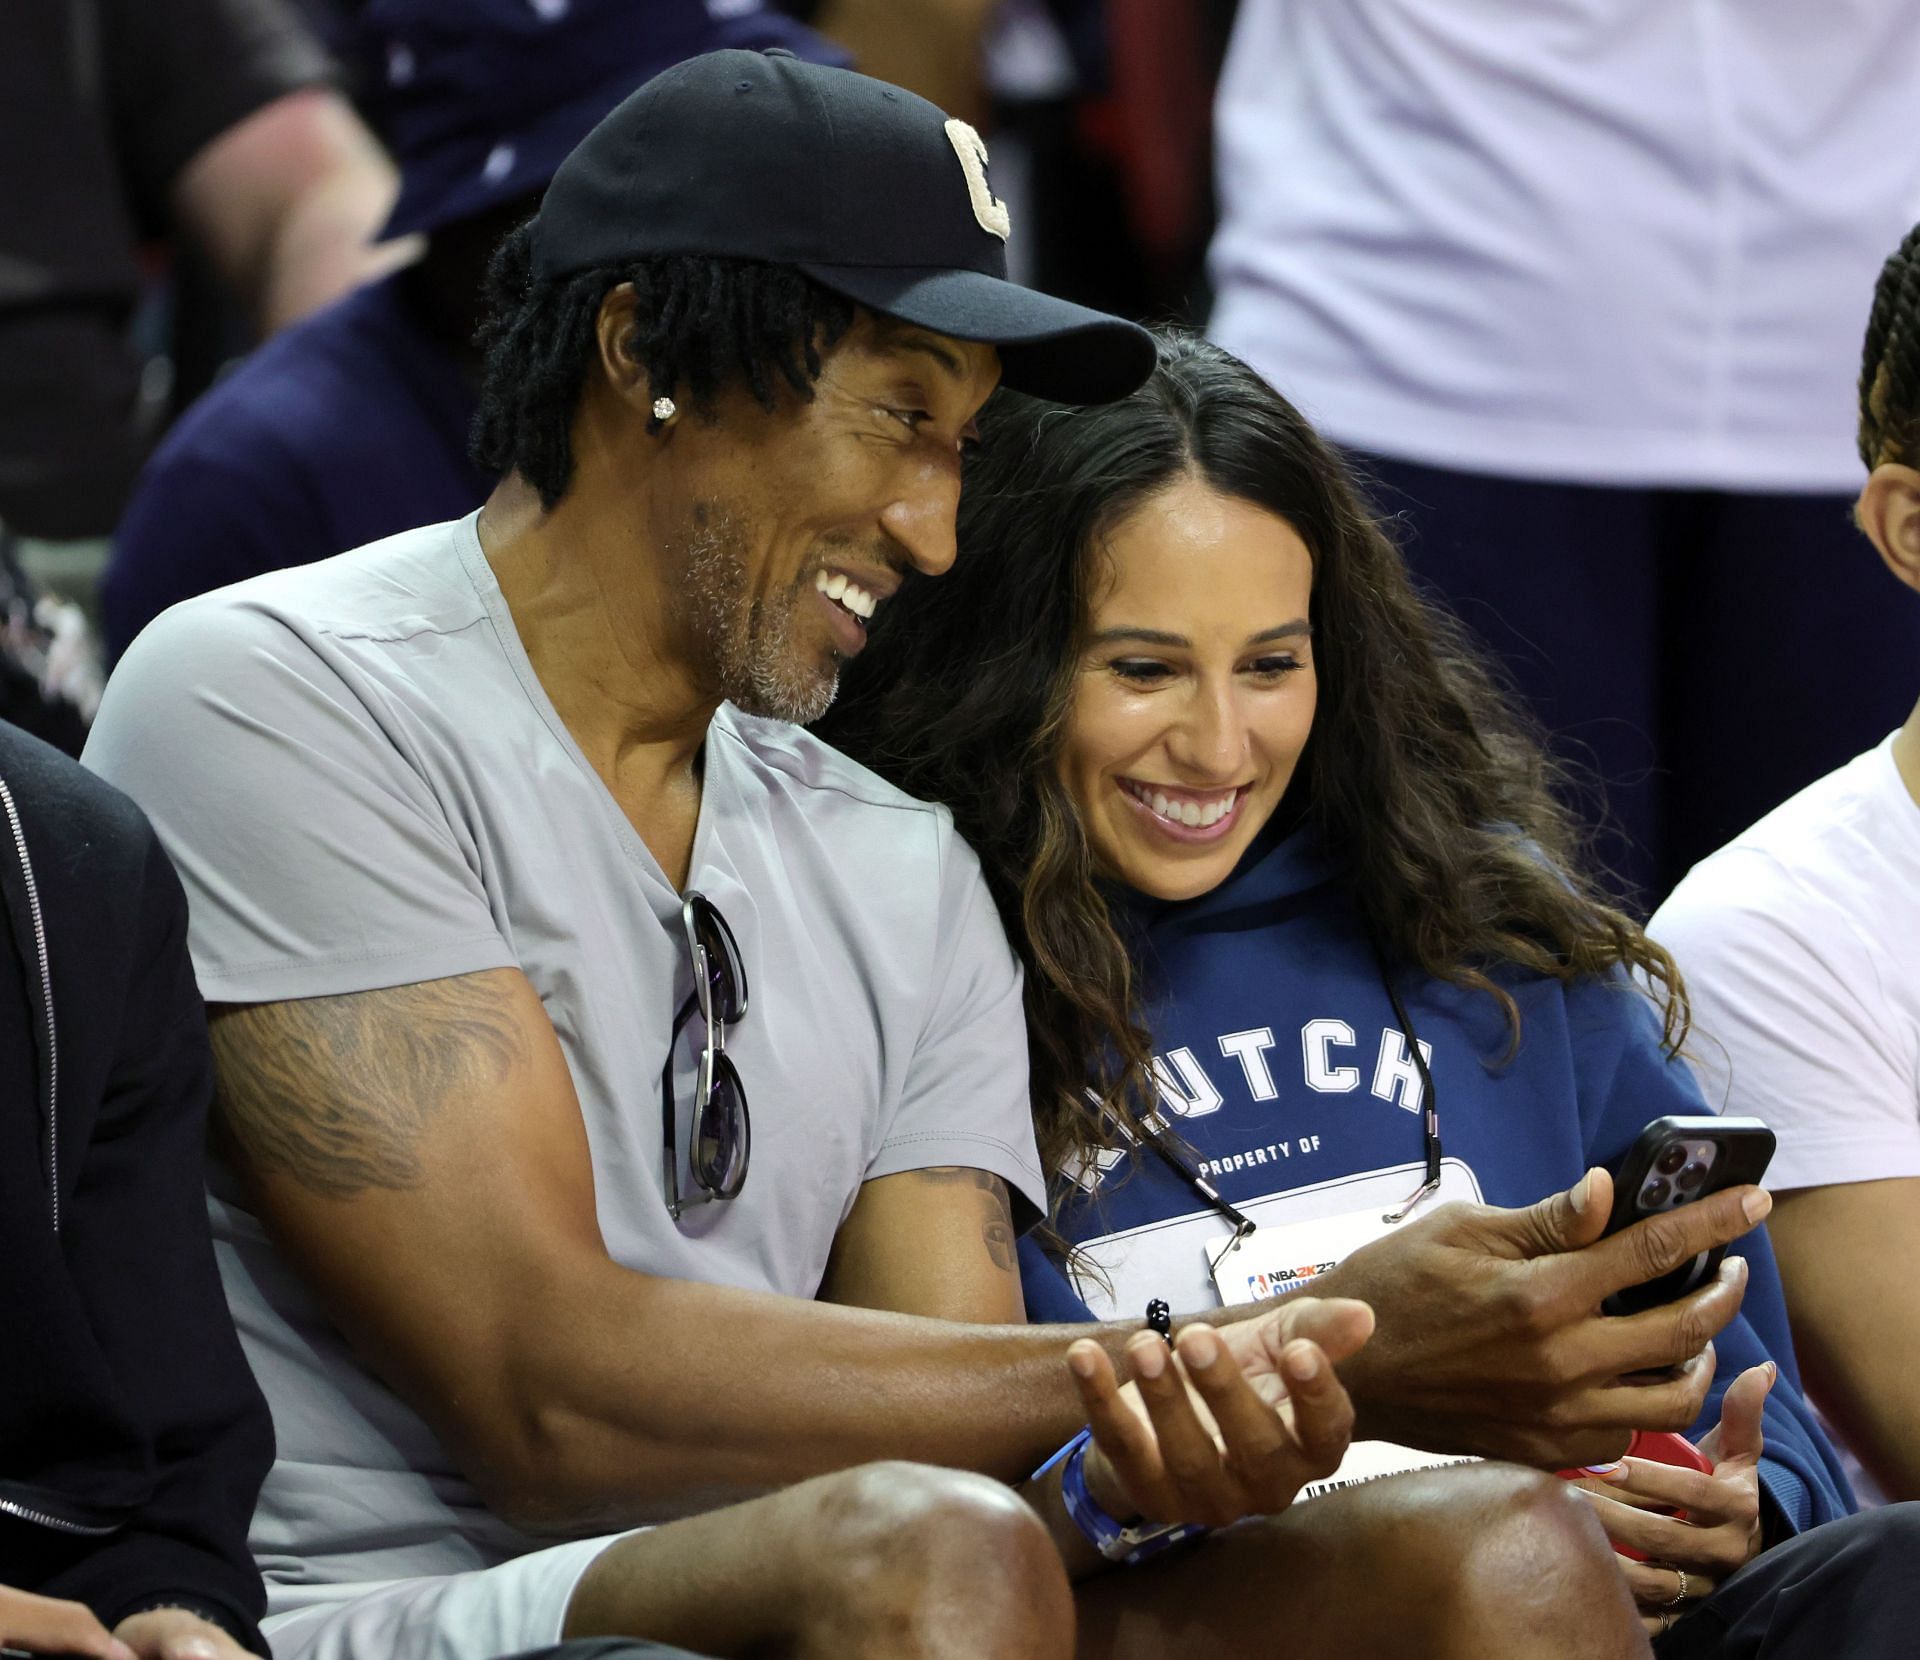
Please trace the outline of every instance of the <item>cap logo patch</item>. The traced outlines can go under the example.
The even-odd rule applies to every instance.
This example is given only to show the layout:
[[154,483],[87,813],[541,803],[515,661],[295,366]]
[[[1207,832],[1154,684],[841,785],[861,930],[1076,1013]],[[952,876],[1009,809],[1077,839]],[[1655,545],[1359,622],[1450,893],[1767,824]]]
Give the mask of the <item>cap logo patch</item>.
[[962,167],[974,215],[983,230],[1003,241],[1010,235],[1010,218],[1006,205],[994,196],[988,178],[988,153],[983,140],[971,125],[956,118],[949,118],[944,128]]

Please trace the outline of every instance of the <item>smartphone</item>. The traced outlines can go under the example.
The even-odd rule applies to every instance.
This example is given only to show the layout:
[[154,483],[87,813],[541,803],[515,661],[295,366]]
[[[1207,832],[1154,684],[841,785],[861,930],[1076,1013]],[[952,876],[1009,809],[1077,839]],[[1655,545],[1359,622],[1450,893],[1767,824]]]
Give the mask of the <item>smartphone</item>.
[[[1614,1204],[1605,1233],[1612,1235],[1646,1218],[1667,1212],[1728,1188],[1759,1182],[1777,1145],[1773,1131],[1754,1118],[1709,1116],[1691,1117],[1670,1116],[1648,1123],[1614,1173]],[[1724,1247],[1715,1247],[1665,1275],[1610,1296],[1602,1306],[1607,1314],[1632,1314],[1675,1300],[1709,1283],[1724,1257]]]

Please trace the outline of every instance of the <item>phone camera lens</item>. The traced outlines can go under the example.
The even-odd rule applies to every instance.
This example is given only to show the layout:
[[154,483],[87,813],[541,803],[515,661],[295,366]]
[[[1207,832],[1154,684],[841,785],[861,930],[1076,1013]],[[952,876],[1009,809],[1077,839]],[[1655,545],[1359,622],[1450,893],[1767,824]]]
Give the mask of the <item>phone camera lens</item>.
[[1683,1192],[1690,1195],[1698,1191],[1707,1176],[1707,1168],[1703,1163],[1697,1162],[1688,1163],[1675,1178],[1675,1186]]
[[1647,1180],[1642,1189],[1642,1203],[1647,1209],[1657,1208],[1665,1204],[1671,1192],[1670,1184],[1663,1177],[1655,1175]]
[[1655,1168],[1661,1175],[1671,1176],[1687,1162],[1688,1150],[1683,1143],[1673,1143],[1664,1148],[1656,1161]]

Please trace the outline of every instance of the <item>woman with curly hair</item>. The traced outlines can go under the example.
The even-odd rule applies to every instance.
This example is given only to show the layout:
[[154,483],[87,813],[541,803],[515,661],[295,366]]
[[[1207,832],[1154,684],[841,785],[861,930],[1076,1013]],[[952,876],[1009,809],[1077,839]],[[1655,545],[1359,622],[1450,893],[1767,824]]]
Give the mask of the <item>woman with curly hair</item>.
[[[1651,1118],[1707,1111],[1678,1051],[1687,1031],[1687,999],[1670,958],[1582,875],[1540,753],[1447,617],[1421,599],[1338,454],[1257,374],[1202,339],[1167,333],[1151,381],[1122,404],[1074,412],[1002,396],[989,406],[962,498],[959,564],[938,583],[909,583],[880,617],[825,729],[831,739],[911,793],[946,803],[979,856],[1025,970],[1034,1109],[1055,1192],[1049,1225],[1022,1246],[1028,1308],[1036,1320],[1112,1315],[1154,1296],[1191,1309],[1272,1295],[1455,1198],[1524,1207],[1619,1159]],[[1611,1537],[1655,1560],[1627,1568],[1650,1631],[1678,1633],[1760,1546],[1852,1509],[1833,1451],[1802,1400],[1769,1248],[1758,1234],[1745,1241],[1746,1311],[1721,1333],[1701,1445],[1714,1469],[1689,1475],[1686,1522],[1648,1512],[1683,1478],[1631,1458],[1610,1474],[1600,1511]],[[1481,1449],[1435,1447],[1424,1455],[1375,1443],[1342,1481]]]

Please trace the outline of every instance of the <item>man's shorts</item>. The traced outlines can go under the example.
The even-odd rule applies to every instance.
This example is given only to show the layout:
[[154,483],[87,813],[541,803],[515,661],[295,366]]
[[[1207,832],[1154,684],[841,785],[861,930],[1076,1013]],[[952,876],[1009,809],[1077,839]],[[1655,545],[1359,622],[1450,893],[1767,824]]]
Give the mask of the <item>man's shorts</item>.
[[302,1587],[297,1595],[316,1599],[300,1607],[269,1615],[261,1626],[277,1660],[494,1660],[559,1643],[572,1593],[592,1562],[624,1534],[574,1541],[524,1555],[491,1568],[441,1576],[329,1587]]

